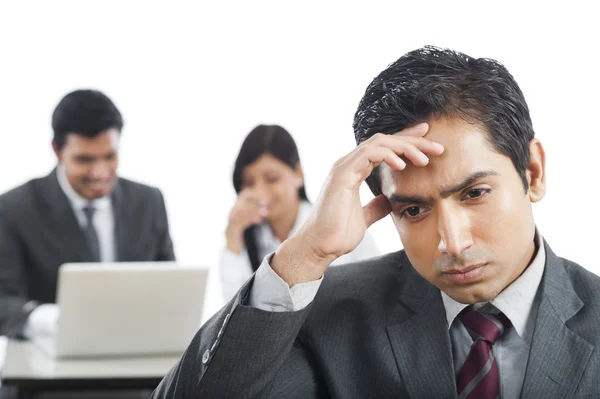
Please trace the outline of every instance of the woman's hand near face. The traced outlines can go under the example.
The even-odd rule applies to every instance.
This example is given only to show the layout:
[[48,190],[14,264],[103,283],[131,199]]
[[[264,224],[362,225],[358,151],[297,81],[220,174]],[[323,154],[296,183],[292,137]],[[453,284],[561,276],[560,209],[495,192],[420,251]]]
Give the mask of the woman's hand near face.
[[249,226],[260,224],[266,215],[266,203],[260,199],[252,189],[243,189],[238,196],[237,200],[230,212],[226,234],[227,246],[228,250],[237,254],[242,253],[245,247],[243,237],[244,232]]

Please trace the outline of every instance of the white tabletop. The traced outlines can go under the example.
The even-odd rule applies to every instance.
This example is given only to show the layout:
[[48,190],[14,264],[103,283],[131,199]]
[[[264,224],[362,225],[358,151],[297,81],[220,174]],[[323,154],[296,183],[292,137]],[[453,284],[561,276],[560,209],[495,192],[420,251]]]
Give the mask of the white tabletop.
[[6,350],[6,359],[2,373],[2,379],[69,379],[102,378],[152,378],[163,377],[178,360],[180,356],[120,358],[66,359],[55,360],[49,357],[33,343],[26,341],[9,340]]

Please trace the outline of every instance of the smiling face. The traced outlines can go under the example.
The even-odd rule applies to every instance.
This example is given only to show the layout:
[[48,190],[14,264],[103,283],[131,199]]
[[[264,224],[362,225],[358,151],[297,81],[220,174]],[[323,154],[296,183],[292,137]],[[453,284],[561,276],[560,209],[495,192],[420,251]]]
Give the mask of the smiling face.
[[457,301],[463,303],[473,303],[491,300],[516,279],[530,263],[535,250],[534,239],[535,231],[531,203],[541,200],[545,192],[544,153],[540,141],[534,140],[530,143],[531,159],[526,173],[530,186],[526,193],[523,183],[510,158],[497,152],[488,140],[486,130],[479,124],[470,124],[456,118],[432,120],[426,137],[443,145],[446,149],[441,156],[432,158],[428,166],[419,168],[409,163],[404,171],[393,171],[385,165],[380,166],[381,190],[392,206],[392,217],[406,252],[415,269],[427,280]]
[[92,200],[110,195],[117,180],[118,153],[120,133],[117,129],[111,128],[91,138],[73,133],[68,134],[64,146],[59,149],[54,143],[54,150],[58,159],[64,166],[66,175],[70,185],[77,193],[88,200]]

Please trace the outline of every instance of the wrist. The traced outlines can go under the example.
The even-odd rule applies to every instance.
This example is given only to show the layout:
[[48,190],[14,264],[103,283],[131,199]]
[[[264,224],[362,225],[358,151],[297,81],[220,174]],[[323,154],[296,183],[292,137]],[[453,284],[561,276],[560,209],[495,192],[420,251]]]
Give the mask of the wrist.
[[271,268],[291,287],[298,284],[319,280],[327,268],[337,257],[334,255],[329,255],[319,252],[315,246],[311,245],[309,240],[299,235],[295,235],[282,243],[276,251],[270,263]]
[[228,226],[225,234],[226,238],[226,246],[228,250],[234,253],[239,254],[244,251],[245,247],[243,237],[243,230],[233,226]]

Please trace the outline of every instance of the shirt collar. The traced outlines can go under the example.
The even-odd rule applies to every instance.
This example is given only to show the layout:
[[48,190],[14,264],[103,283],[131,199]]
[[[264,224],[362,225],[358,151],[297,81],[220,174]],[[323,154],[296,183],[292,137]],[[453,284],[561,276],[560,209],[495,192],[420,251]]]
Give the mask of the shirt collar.
[[80,210],[87,206],[91,206],[99,210],[105,210],[110,209],[111,203],[110,196],[107,196],[90,201],[77,193],[72,187],[68,181],[63,163],[59,163],[56,170],[58,182],[63,192],[64,192],[72,206],[76,210]]
[[[495,298],[490,301],[490,304],[506,315],[521,338],[525,338],[526,327],[544,271],[546,255],[542,236],[536,228],[535,240],[538,248],[536,256],[519,278],[506,288]],[[451,298],[442,291],[441,293],[446,315],[449,329],[454,320],[463,309],[470,305],[460,303]]]

